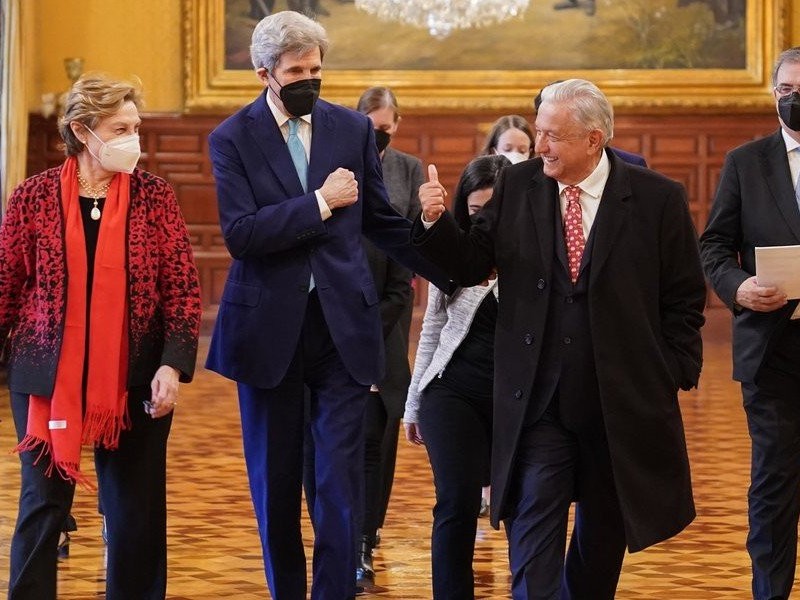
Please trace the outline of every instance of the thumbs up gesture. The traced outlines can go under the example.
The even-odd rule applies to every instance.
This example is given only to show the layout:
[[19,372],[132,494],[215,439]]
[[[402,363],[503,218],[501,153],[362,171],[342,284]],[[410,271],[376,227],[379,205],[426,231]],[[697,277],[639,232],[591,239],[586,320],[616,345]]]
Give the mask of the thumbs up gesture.
[[444,199],[447,195],[447,191],[438,179],[438,173],[435,165],[431,164],[428,167],[428,181],[420,186],[419,191],[419,197],[422,209],[424,220],[429,223],[435,222],[444,213],[445,209]]

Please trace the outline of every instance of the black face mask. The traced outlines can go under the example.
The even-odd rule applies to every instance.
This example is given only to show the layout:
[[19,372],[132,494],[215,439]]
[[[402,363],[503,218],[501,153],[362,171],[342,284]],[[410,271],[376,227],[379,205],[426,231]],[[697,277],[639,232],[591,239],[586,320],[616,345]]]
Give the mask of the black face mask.
[[316,101],[320,95],[321,79],[317,78],[311,78],[309,79],[299,80],[281,87],[279,95],[284,107],[289,114],[295,117],[299,117],[311,113]]
[[379,153],[383,152],[389,144],[392,136],[387,132],[383,130],[378,129],[374,130],[376,145]]
[[793,92],[792,94],[779,98],[778,103],[778,111],[782,120],[787,127],[794,131],[800,131],[800,92]]

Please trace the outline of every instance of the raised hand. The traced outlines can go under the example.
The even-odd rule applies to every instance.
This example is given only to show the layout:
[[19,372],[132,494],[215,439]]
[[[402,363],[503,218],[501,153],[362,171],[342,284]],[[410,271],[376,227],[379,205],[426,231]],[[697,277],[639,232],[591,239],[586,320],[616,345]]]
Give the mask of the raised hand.
[[422,208],[423,217],[426,222],[435,222],[445,211],[445,207],[444,200],[447,195],[447,191],[438,180],[438,173],[435,165],[431,164],[428,167],[428,181],[420,186],[419,191],[419,197]]
[[358,196],[358,185],[356,180],[352,171],[340,167],[330,174],[328,176],[319,191],[331,211],[338,208],[349,206],[357,202]]

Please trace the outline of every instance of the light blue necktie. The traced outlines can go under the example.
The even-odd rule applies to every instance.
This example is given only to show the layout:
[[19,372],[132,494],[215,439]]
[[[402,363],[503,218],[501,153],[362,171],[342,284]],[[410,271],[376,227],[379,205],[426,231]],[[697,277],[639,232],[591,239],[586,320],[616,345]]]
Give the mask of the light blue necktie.
[[[287,145],[299,178],[304,192],[307,192],[307,178],[308,164],[304,146],[297,134],[298,125],[300,120],[296,117],[288,120],[289,130],[289,134],[287,140]],[[314,289],[315,285],[313,274],[312,273],[309,283],[309,292]]]
[[304,192],[307,192],[307,179],[308,163],[304,146],[297,134],[299,119],[293,118],[288,120],[289,130],[289,134],[287,140],[287,145]]

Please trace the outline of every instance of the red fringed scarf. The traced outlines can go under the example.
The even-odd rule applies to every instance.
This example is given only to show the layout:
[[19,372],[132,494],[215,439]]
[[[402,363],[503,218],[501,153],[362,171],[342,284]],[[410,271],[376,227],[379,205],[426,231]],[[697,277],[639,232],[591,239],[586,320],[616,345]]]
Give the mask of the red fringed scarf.
[[[65,219],[65,236],[67,279],[66,312],[62,343],[52,398],[31,395],[26,435],[15,450],[21,452],[41,447],[39,459],[50,454],[49,476],[55,469],[64,479],[93,487],[79,467],[82,444],[116,449],[121,430],[131,428],[127,408],[128,331],[127,304],[126,236],[129,200],[130,176],[123,173],[116,174],[108,191],[101,219],[94,269],[89,334],[88,356],[85,356],[86,344],[87,263],[86,244],[78,196],[77,160],[71,156],[64,162],[60,177],[62,213]],[[82,380],[85,359],[89,361],[85,413],[82,400]]]

